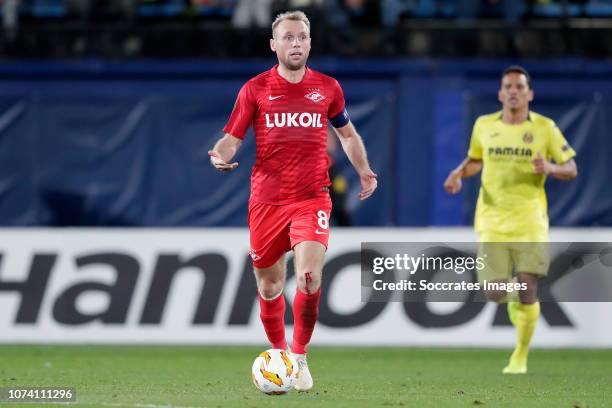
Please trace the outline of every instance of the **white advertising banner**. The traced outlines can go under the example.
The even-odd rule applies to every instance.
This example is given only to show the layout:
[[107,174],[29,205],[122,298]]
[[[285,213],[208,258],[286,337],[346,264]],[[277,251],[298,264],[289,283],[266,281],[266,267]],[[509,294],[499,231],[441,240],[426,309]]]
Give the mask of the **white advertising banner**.
[[[264,344],[265,336],[259,318],[257,295],[248,252],[248,231],[244,229],[1,229],[0,234],[0,343]],[[336,229],[332,233],[325,267],[319,319],[312,341],[317,345],[385,345],[509,347],[514,344],[514,329],[501,317],[505,309],[491,303],[468,302],[418,303],[361,301],[360,252],[362,242],[473,242],[475,237],[470,229]],[[612,326],[608,324],[612,311],[612,302],[545,302],[542,307],[542,316],[533,341],[538,347],[612,347]],[[551,240],[562,242],[612,242],[612,229],[559,229],[551,231]],[[289,278],[286,293],[290,302],[295,291],[295,280]],[[291,333],[291,316],[288,312],[288,337]]]

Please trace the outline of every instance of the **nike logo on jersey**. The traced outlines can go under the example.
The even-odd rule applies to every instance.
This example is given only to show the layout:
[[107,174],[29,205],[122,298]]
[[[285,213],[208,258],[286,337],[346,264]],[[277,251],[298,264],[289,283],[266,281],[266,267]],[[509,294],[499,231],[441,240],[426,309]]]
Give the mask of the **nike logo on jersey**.
[[492,134],[489,136],[492,138],[499,136],[501,134],[498,132],[496,132]]
[[316,231],[315,229],[315,234],[320,235],[324,235],[328,234],[328,232],[320,231],[317,229]]
[[281,95],[275,96],[269,95],[268,99],[271,101],[278,99],[284,96],[285,95]]

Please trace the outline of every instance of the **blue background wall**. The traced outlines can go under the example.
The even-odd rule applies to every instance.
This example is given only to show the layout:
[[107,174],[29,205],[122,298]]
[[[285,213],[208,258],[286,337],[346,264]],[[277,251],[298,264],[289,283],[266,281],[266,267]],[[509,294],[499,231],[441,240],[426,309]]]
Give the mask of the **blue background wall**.
[[[220,135],[242,82],[273,65],[274,60],[239,62],[180,62],[114,63],[95,61],[73,63],[24,63],[0,64],[0,226],[50,225],[205,226],[245,226],[250,169],[254,159],[254,137],[249,133],[237,157],[241,167],[231,174],[219,174],[209,166],[207,151]],[[338,78],[345,91],[349,112],[366,144],[374,170],[379,174],[380,189],[372,199],[362,202],[356,199],[359,182],[343,154],[338,155],[338,165],[349,180],[348,208],[356,225],[457,225],[470,224],[479,180],[470,181],[461,195],[449,197],[441,187],[448,172],[464,158],[473,120],[479,115],[500,109],[496,96],[501,70],[516,61],[364,61],[318,60],[311,66]],[[571,183],[548,182],[552,224],[561,225],[612,225],[612,189],[607,180],[612,173],[612,144],[608,138],[612,123],[612,65],[578,60],[523,63],[532,73],[536,95],[532,109],[555,119],[578,154],[579,178]]]

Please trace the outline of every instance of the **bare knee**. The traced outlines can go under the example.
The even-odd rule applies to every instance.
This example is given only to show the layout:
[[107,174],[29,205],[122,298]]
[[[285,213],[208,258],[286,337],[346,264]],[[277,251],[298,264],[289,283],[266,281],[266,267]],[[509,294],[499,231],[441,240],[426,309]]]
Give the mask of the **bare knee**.
[[306,294],[311,294],[316,292],[319,290],[321,283],[321,272],[316,272],[311,269],[307,269],[304,271],[298,271],[297,276],[297,286],[300,291]]
[[498,303],[502,301],[503,301],[506,296],[506,292],[505,291],[491,290],[485,290],[484,292],[487,299],[487,300],[492,301]]
[[537,302],[537,282],[533,283],[534,282],[523,282],[526,283],[527,289],[519,291],[519,299],[521,303],[526,304],[531,304]]
[[284,279],[276,280],[271,279],[267,278],[262,278],[258,280],[258,289],[262,297],[266,299],[271,299],[277,297],[282,291],[284,287]]
[[525,286],[526,286],[526,290],[519,290],[519,296],[520,302],[524,304],[531,304],[537,302],[538,279],[539,279],[536,275],[529,273],[519,273],[517,277],[519,282]]
[[277,297],[283,290],[285,283],[285,269],[284,256],[275,264],[270,267],[261,269],[257,268],[254,270],[258,289],[262,297],[266,299],[271,299]]

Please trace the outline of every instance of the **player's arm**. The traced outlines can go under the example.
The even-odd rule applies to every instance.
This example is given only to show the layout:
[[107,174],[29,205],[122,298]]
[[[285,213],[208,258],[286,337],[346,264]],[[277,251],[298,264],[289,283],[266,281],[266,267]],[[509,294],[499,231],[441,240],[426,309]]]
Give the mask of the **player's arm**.
[[217,170],[224,172],[232,171],[238,167],[238,162],[231,162],[242,142],[242,140],[228,133],[226,133],[223,137],[216,142],[212,150],[208,151],[211,163]]
[[359,198],[362,200],[366,199],[371,196],[377,187],[377,176],[372,170],[367,159],[367,154],[361,137],[357,132],[350,119],[347,124],[338,128],[333,127],[340,140],[342,147],[354,168],[360,177],[362,188]]
[[571,180],[577,178],[577,166],[574,159],[571,159],[561,164],[556,164],[548,161],[538,152],[535,159],[532,161],[535,173],[540,174],[550,175],[550,176],[560,180]]
[[445,190],[450,194],[456,194],[462,189],[462,179],[476,175],[482,170],[483,164],[482,160],[483,154],[483,149],[480,140],[480,136],[482,132],[483,124],[483,120],[481,116],[475,122],[470,140],[470,144],[467,156],[456,168],[449,173],[443,185]]
[[240,90],[228,122],[223,130],[224,136],[216,142],[212,150],[208,151],[211,163],[217,170],[224,172],[232,171],[238,167],[238,162],[231,162],[241,144],[247,130],[251,124],[256,111],[258,107],[253,92],[253,87],[250,80]]
[[558,127],[553,122],[550,128],[550,135],[544,155],[539,150],[532,162],[535,174],[545,174],[560,180],[571,180],[577,177],[577,166],[574,157],[577,153],[570,146]]
[[456,194],[462,189],[462,178],[471,177],[479,173],[483,168],[482,160],[475,159],[470,157],[465,158],[459,166],[450,172],[444,183],[444,189],[450,194]]

